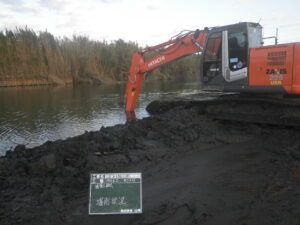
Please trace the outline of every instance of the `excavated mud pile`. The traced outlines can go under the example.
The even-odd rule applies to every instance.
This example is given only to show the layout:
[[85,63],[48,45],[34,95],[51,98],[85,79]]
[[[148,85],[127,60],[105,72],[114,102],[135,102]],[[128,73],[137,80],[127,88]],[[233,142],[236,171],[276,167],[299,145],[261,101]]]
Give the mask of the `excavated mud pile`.
[[[21,224],[25,225],[96,224],[158,224],[162,225],[195,224],[250,225],[254,224],[269,225],[277,225],[281,224],[296,225],[300,224],[300,131],[295,127],[236,121],[208,116],[209,110],[204,110],[202,105],[195,102],[174,102],[163,107],[161,103],[154,103],[147,108],[156,115],[149,118],[113,127],[104,128],[96,132],[88,132],[78,137],[46,143],[41,146],[30,149],[20,146],[0,159],[0,225]],[[88,216],[89,172],[143,172],[143,215]]]

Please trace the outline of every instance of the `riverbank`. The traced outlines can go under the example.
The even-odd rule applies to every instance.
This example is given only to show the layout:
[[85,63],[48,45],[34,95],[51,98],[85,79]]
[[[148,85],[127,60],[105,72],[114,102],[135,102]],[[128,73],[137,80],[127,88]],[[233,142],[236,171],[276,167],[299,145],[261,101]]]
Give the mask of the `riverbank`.
[[46,77],[26,78],[27,77],[13,78],[0,78],[0,87],[8,87],[27,86],[32,86],[51,85],[68,85],[73,84],[73,78],[71,77],[65,77],[59,78],[55,76],[46,76]]
[[14,77],[0,78],[0,88],[3,87],[9,87],[28,86],[32,86],[53,85],[66,85],[83,84],[100,85],[106,83],[104,84],[115,83],[121,83],[118,81],[116,81],[97,76],[91,76],[93,75],[88,76],[75,78],[70,76],[66,77],[61,77],[54,75],[46,75],[44,76],[33,76],[25,77],[27,76],[21,77]]
[[[72,85],[76,84],[77,85],[88,84],[92,85],[113,84],[125,83],[128,81],[122,80],[115,80],[111,79],[101,76],[86,76],[74,78],[75,77],[60,77],[53,75],[46,75],[48,76],[25,77],[12,77],[0,78],[0,88],[7,87],[11,87],[32,86],[55,85]],[[172,75],[158,73],[144,81],[149,82],[167,80],[175,80],[179,78],[170,76]]]
[[[275,225],[284,224],[295,225],[300,223],[300,132],[296,128],[261,124],[230,121],[213,118],[202,111],[201,104],[191,103],[182,107],[182,104],[174,102],[171,110],[162,110],[154,116],[126,124],[103,128],[99,131],[91,132],[72,138],[50,142],[31,149],[19,146],[13,151],[7,152],[5,157],[0,158],[0,224],[6,224],[112,224],[239,224],[248,225],[252,224]],[[128,216],[88,216],[88,200],[89,176],[90,172],[143,172],[143,214]]]

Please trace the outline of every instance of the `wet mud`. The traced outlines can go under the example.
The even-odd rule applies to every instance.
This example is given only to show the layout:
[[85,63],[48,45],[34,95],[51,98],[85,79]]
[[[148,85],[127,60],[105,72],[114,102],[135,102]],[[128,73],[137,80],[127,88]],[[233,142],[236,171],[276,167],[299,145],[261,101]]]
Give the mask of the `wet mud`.
[[[240,119],[235,120],[211,115],[212,110],[197,101],[175,101],[173,102],[153,102],[148,107],[148,111],[152,113],[151,117],[117,126],[103,128],[96,132],[87,132],[77,137],[46,143],[38,147],[27,149],[23,146],[17,146],[15,150],[7,152],[0,160],[0,225],[25,224],[53,224],[57,225],[64,224],[157,224],[161,225],[198,224],[277,225],[281,224],[296,225],[300,224],[300,132],[298,126],[282,125]],[[137,215],[88,216],[89,176],[90,172],[143,172],[143,214]]]

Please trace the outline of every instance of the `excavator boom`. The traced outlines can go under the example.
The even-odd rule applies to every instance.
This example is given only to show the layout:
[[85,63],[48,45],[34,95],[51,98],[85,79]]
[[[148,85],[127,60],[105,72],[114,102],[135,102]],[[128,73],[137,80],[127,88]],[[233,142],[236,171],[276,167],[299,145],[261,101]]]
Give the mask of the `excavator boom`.
[[[207,29],[203,30],[189,31],[186,33],[180,34],[172,38],[168,41],[158,45],[150,47],[146,47],[143,51],[135,53],[132,57],[132,63],[130,68],[125,97],[126,99],[126,103],[125,112],[131,112],[135,109],[138,99],[145,73],[161,66],[165,64],[173,61],[185,56],[189,55],[193,53],[202,52],[206,39],[207,33]],[[145,62],[144,53],[159,50],[159,53],[152,58],[146,61]]]

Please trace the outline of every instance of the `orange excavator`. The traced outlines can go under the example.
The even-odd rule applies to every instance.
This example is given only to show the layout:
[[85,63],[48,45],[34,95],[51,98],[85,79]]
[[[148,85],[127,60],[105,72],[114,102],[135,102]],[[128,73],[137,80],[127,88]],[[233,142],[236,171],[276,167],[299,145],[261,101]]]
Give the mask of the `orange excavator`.
[[[166,42],[152,47],[148,47],[132,56],[132,62],[126,90],[126,105],[125,109],[127,113],[133,112],[136,106],[144,77],[145,73],[165,64],[194,53],[202,53],[201,68],[201,77],[202,89],[207,91],[238,92],[272,94],[300,94],[300,43],[292,43],[268,46],[263,46],[262,27],[259,23],[243,22],[226,26],[207,28],[203,30],[187,31],[172,38]],[[144,54],[151,51],[159,51],[154,57],[145,61]]]

